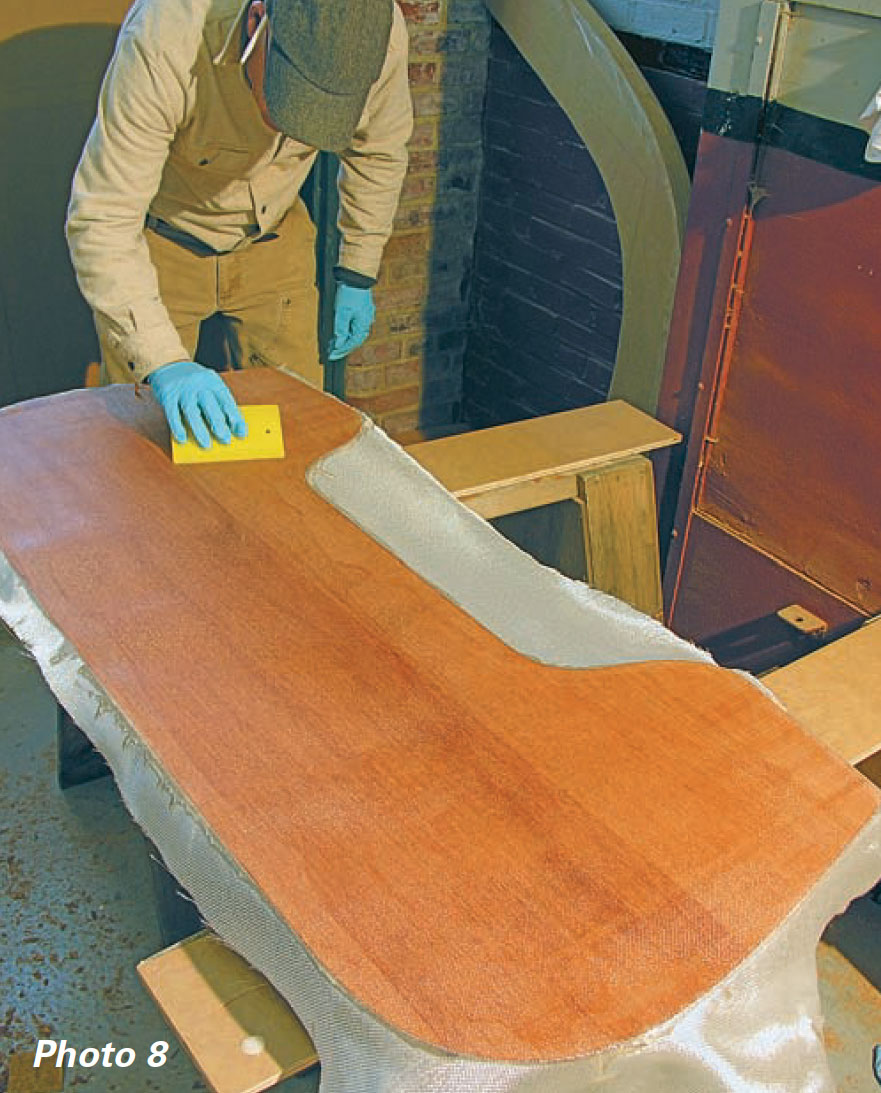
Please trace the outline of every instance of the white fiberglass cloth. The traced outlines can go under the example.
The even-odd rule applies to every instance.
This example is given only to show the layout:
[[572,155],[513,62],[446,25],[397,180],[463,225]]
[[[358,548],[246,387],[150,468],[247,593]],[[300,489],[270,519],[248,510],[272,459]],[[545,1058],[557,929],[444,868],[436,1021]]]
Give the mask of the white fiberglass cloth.
[[[156,845],[172,872],[191,893],[208,925],[270,980],[295,1009],[314,1041],[322,1062],[321,1093],[699,1093],[834,1093],[822,1043],[815,959],[816,944],[826,923],[878,877],[881,817],[868,824],[806,898],[765,942],[722,982],[672,1020],[614,1048],[589,1057],[534,1065],[457,1058],[404,1036],[375,1017],[339,987],[262,897],[111,701],[68,640],[53,625],[4,556],[0,555],[0,614],[34,656],[56,696],[108,760],[130,813]],[[704,659],[704,655],[628,608],[542,568],[505,542],[486,523],[466,512],[391,443],[369,428],[360,438],[316,467],[312,480],[328,497],[503,639],[542,661],[582,665],[644,659]],[[381,505],[382,534],[359,509]]]
[[690,660],[711,664],[712,658],[652,619],[619,600],[543,566],[499,534],[486,521],[455,500],[445,488],[383,432],[368,422],[352,442],[332,452],[309,468],[309,485],[372,537],[509,646],[544,664],[583,668],[653,660]]

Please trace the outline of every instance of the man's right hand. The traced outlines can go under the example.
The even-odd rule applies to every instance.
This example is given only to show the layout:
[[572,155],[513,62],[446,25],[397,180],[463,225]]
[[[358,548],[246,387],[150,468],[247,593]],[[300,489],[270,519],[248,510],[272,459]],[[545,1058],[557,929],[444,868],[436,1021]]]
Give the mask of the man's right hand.
[[233,436],[244,437],[249,431],[231,392],[221,377],[211,369],[191,361],[179,361],[161,367],[149,375],[149,384],[164,412],[174,438],[179,443],[185,443],[187,439],[185,424],[189,428],[197,444],[203,448],[209,448],[212,442],[210,433],[223,444],[229,444]]

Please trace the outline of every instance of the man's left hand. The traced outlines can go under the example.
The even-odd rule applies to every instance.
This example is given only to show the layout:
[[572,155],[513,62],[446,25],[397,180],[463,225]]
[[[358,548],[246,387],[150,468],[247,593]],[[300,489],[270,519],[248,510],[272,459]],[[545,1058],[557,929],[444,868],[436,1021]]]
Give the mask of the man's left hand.
[[363,343],[368,336],[375,316],[375,310],[371,288],[359,288],[343,283],[338,283],[336,291],[334,313],[334,333],[328,354],[329,360],[337,360],[347,355]]

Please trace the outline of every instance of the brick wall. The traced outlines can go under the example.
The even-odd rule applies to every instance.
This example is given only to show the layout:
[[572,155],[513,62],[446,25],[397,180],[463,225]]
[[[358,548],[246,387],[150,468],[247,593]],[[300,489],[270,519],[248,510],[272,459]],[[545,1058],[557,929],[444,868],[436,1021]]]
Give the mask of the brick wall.
[[[544,413],[605,398],[615,354],[621,306],[620,259],[614,218],[598,171],[568,121],[502,31],[492,28],[483,0],[398,0],[410,30],[410,78],[417,124],[410,147],[410,168],[376,292],[377,322],[369,342],[346,361],[345,397],[397,437],[464,419],[476,425]],[[669,114],[689,160],[696,145],[708,53],[686,44],[711,34],[717,0],[605,0],[597,5],[611,23],[626,30],[658,25],[660,41],[622,34]],[[486,85],[491,45],[492,74]]]
[[712,47],[719,7],[719,0],[594,0],[594,5],[599,13],[614,29],[645,38],[696,46],[708,50]]
[[693,173],[707,86],[711,53],[706,51],[677,43],[620,33],[620,39],[638,65],[666,113],[681,146],[689,173]]
[[[474,426],[481,427],[595,403],[606,399],[614,365],[621,314],[621,262],[617,228],[609,198],[595,164],[565,114],[501,29],[493,25],[486,101],[484,163],[475,251],[470,331],[464,365],[463,417]],[[709,56],[702,50],[622,35],[652,85],[679,136],[687,161],[694,161]]]
[[476,248],[471,331],[465,365],[465,417],[476,427],[514,420],[605,400],[614,363],[621,312],[621,263],[617,229],[607,193],[595,165],[572,124],[499,26],[493,25],[485,119],[485,160]]
[[410,149],[410,164],[392,237],[387,246],[376,294],[377,320],[368,344],[347,359],[345,400],[368,413],[395,437],[419,428],[451,422],[459,416],[482,147],[482,118],[490,23],[482,0],[399,0],[410,30],[410,76],[416,122]]

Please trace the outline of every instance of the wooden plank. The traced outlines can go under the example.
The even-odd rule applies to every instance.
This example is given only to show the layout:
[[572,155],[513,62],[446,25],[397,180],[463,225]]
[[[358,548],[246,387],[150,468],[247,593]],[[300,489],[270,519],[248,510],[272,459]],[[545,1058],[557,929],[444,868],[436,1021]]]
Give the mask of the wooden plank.
[[491,486],[483,492],[473,493],[460,499],[466,506],[486,519],[491,519],[532,509],[566,500],[575,500],[578,495],[577,478],[573,473],[550,475],[501,487]]
[[661,618],[663,613],[654,486],[651,464],[645,457],[637,457],[579,476],[579,486],[584,506],[584,532],[589,584],[593,587],[609,593],[653,617]]
[[457,497],[465,502],[471,496],[520,483],[531,483],[543,476],[576,473],[634,454],[658,449],[677,443],[681,435],[623,401],[614,401],[413,445],[406,450]]
[[214,1093],[258,1093],[295,1074],[301,1073],[318,1063],[318,1055],[303,1025],[271,984],[210,931],[203,931],[140,962],[137,966],[139,976]]
[[812,613],[799,604],[792,604],[778,610],[777,614],[780,619],[791,626],[801,634],[818,637],[828,632],[829,626],[827,621]]
[[740,677],[707,664],[659,661],[588,670],[550,667],[517,653],[310,489],[305,474],[315,459],[355,438],[362,420],[352,409],[282,374],[252,370],[228,376],[238,401],[280,404],[287,456],[284,460],[182,467],[170,463],[167,425],[152,396],[125,386],[73,392],[0,411],[0,549],[209,831],[340,989],[403,1034],[461,1055],[517,1060],[573,1058],[625,1041],[677,1015],[739,965],[808,892],[878,808],[878,792]]
[[36,1044],[33,1049],[22,1052],[11,1052],[8,1057],[9,1074],[5,1093],[64,1093],[66,1066],[56,1066],[54,1058],[42,1059],[39,1067],[34,1067]]
[[762,680],[784,704],[792,716],[802,725],[850,763],[858,763],[881,749],[881,621],[874,620],[857,630],[786,666],[768,673]]

